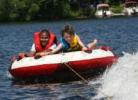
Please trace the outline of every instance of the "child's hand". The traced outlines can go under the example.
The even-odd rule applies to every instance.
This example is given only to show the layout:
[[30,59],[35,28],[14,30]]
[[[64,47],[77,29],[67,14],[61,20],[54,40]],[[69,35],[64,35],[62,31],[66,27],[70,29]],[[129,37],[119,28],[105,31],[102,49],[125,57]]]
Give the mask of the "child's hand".
[[83,47],[82,50],[83,51],[87,51],[89,49],[87,47]]
[[47,54],[45,52],[41,52],[40,55],[41,56],[45,56]]
[[45,56],[51,54],[51,51],[46,52],[48,51],[44,52],[42,52],[41,51],[40,56]]
[[96,39],[94,39],[93,43],[96,44],[97,44],[98,40]]
[[37,59],[38,59],[45,55],[45,53],[43,52],[39,52],[41,53],[36,53],[34,58]]
[[93,52],[92,51],[91,49],[85,47],[81,49],[83,50],[82,51],[89,53]]
[[35,56],[44,56],[44,52],[39,52],[41,53],[36,53]]

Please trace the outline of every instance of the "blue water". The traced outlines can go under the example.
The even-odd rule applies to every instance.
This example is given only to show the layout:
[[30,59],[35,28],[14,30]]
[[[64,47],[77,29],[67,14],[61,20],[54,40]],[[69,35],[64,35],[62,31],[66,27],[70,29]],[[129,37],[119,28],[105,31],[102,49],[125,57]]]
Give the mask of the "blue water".
[[[79,34],[81,38],[84,42],[86,44],[93,39],[97,38],[99,40],[99,44],[97,45],[106,45],[112,47],[113,52],[117,55],[122,56],[122,52],[124,51],[129,53],[133,53],[138,51],[138,17],[127,17],[129,18],[125,18],[103,19],[85,20],[79,21],[81,20],[75,21],[66,21],[48,22],[38,23],[16,24],[1,24],[0,27],[0,81],[0,100],[88,100],[94,96],[96,92],[95,93],[95,89],[100,85],[98,84],[90,87],[90,86],[79,81],[66,83],[61,83],[49,84],[45,83],[41,84],[30,84],[24,85],[20,84],[16,84],[10,79],[9,78],[7,74],[8,67],[10,66],[10,57],[20,52],[26,52],[30,50],[32,43],[33,32],[46,28],[55,33],[59,38],[60,36],[60,30],[63,26],[64,24],[68,23],[74,26],[75,29],[77,34]],[[95,81],[94,79],[91,81]]]

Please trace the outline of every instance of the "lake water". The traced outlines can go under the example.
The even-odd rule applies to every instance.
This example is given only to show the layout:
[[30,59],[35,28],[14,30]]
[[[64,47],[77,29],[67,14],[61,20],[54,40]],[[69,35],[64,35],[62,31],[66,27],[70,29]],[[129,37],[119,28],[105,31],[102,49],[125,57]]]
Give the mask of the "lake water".
[[[135,98],[132,100],[138,100],[137,94],[138,92],[138,87],[136,83],[138,84],[138,71],[136,67],[138,67],[138,17],[129,17],[127,18],[100,19],[85,20],[69,21],[46,22],[40,23],[15,24],[1,24],[0,27],[0,84],[0,100],[90,100],[94,100],[95,98],[98,100],[102,100],[103,94],[106,94],[106,96],[111,96],[113,100],[130,100],[130,98]],[[9,77],[7,73],[10,65],[10,57],[20,52],[29,51],[31,47],[33,39],[33,32],[46,28],[55,33],[60,38],[60,30],[64,24],[70,24],[74,26],[76,32],[81,38],[85,44],[92,40],[96,38],[100,41],[98,45],[106,45],[112,47],[113,52],[122,57],[118,60],[120,61],[110,69],[102,76],[95,79],[91,79],[90,82],[91,85],[82,83],[84,82],[79,81],[64,83],[59,83],[49,84],[45,83],[41,84],[29,84],[23,85],[14,83]],[[120,90],[119,94],[116,92]],[[127,52],[124,55],[123,52]],[[130,70],[134,68],[136,70]],[[105,92],[103,93],[99,91]]]

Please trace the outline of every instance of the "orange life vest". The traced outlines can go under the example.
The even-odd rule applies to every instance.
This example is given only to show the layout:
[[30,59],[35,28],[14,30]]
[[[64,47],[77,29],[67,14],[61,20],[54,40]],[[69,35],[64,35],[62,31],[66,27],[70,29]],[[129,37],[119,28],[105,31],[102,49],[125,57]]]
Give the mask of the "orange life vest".
[[57,40],[55,35],[51,32],[50,31],[50,36],[49,40],[47,44],[43,49],[40,42],[40,34],[39,36],[40,32],[35,32],[34,35],[34,41],[36,52],[40,52],[46,50],[48,50],[54,43],[57,44]]

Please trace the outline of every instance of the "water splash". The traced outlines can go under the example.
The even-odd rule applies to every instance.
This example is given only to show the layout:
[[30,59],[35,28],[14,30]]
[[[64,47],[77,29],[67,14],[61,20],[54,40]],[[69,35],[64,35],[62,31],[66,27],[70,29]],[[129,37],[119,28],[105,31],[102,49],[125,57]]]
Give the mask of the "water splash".
[[102,77],[101,77],[100,81],[101,85],[98,89],[98,95],[91,99],[93,100],[94,99],[98,100],[102,98],[110,97],[111,99],[108,100],[138,100],[138,52],[134,54],[132,54],[124,53],[124,56],[119,58],[118,62],[111,67],[110,69],[106,70],[106,71]]

